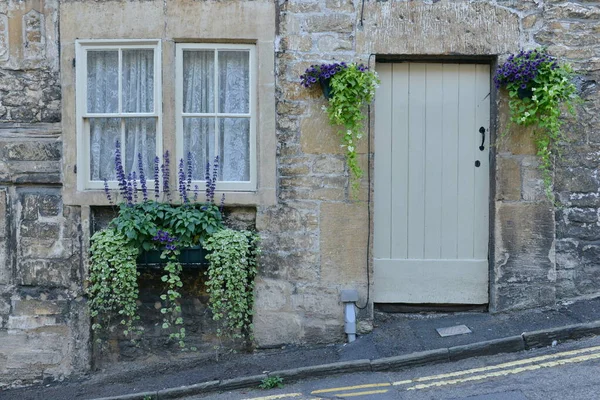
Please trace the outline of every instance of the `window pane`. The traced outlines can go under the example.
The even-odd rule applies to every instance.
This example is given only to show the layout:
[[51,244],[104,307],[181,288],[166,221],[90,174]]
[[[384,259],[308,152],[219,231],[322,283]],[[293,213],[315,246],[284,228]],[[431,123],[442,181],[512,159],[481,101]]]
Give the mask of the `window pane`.
[[250,126],[248,118],[224,118],[219,121],[220,137],[220,180],[225,181],[249,181],[250,172],[249,153],[249,144]]
[[211,165],[211,172],[215,156],[214,143],[214,118],[184,118],[183,146],[184,156],[187,160],[187,153],[191,151],[192,159],[192,176],[194,180],[205,180],[205,170],[208,161]]
[[91,113],[114,113],[118,112],[118,51],[88,51],[87,56],[87,110]]
[[122,55],[123,59],[122,72],[122,108],[124,113],[150,112],[154,111],[154,50],[123,50]]
[[203,50],[199,51],[195,50],[187,50],[183,52],[183,111],[187,113],[207,113],[214,112],[214,51],[209,51]]
[[116,176],[114,164],[115,150],[116,141],[120,139],[120,118],[92,118],[89,120],[90,132],[90,180],[94,181],[111,180],[115,180]]
[[124,165],[125,173],[128,174],[135,171],[139,178],[138,157],[141,153],[144,166],[144,171],[146,175],[146,179],[153,179],[154,170],[154,158],[156,154],[156,118],[125,118],[125,156]]
[[219,113],[249,113],[249,51],[220,51],[218,55],[219,69]]

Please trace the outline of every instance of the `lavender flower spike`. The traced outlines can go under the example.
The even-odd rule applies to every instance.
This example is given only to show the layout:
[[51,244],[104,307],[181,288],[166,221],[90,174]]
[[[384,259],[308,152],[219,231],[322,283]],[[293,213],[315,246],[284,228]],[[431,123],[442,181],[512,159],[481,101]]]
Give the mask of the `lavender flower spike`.
[[127,181],[121,159],[121,149],[120,142],[117,140],[115,143],[115,167],[117,178],[119,186],[119,192],[124,199],[127,200]]
[[134,170],[131,174],[132,184],[132,190],[133,198],[133,202],[136,203],[138,202],[137,185],[137,177],[135,172]]
[[169,185],[169,181],[170,173],[169,169],[170,163],[169,152],[168,150],[164,153],[163,166],[160,168],[162,169],[163,179],[163,191],[166,196],[167,202],[171,202],[170,190]]
[[219,210],[221,215],[223,215],[224,208],[225,204],[225,194],[223,193],[221,198]]
[[188,203],[189,201],[187,197],[186,184],[186,177],[184,169],[184,160],[180,159],[179,165],[178,178],[178,187],[180,196],[183,203]]
[[160,161],[158,156],[155,156],[154,161],[154,188],[155,192],[154,196],[156,201],[160,200],[159,199],[160,191],[160,182],[159,167],[159,163]]
[[141,187],[143,198],[144,203],[148,200],[147,183],[144,171],[143,164],[143,159],[141,153],[138,153],[138,162],[139,176]]
[[207,203],[210,202],[210,180],[211,182],[210,173],[210,163],[208,162],[206,163],[205,176],[205,190],[206,196],[205,200]]
[[198,185],[194,185],[194,203],[196,203],[198,199],[199,192],[199,188]]
[[113,203],[109,188],[107,179],[105,177],[104,179],[104,188],[105,194],[108,200],[110,205],[113,205]]
[[188,151],[187,158],[187,189],[188,193],[191,189],[192,177],[193,172],[192,153]]

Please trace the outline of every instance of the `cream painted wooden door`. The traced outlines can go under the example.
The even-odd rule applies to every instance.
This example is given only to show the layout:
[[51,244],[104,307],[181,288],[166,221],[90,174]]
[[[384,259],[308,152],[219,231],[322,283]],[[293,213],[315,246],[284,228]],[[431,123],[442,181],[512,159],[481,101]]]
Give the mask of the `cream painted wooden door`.
[[382,82],[376,94],[375,115],[375,199],[374,222],[374,301],[380,303],[446,304],[487,304],[488,298],[489,178],[490,67],[486,65],[427,63],[381,63],[376,66]]

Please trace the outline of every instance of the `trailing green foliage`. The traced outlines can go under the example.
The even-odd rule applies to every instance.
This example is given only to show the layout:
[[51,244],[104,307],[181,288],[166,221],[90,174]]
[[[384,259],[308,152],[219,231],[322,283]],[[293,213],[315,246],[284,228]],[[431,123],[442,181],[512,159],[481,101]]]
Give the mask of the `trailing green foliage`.
[[344,126],[344,130],[340,131],[342,146],[346,148],[346,158],[351,177],[353,192],[357,194],[363,172],[359,165],[356,151],[358,142],[363,136],[363,121],[365,117],[362,109],[373,100],[376,88],[380,82],[375,72],[369,71],[364,67],[353,63],[346,68],[335,74],[331,79],[332,96],[327,107],[327,113],[331,124]]
[[208,277],[207,288],[210,297],[209,306],[213,313],[213,320],[222,321],[221,327],[217,332],[219,336],[225,335],[231,338],[241,338],[245,335],[248,339],[252,338],[252,326],[254,278],[257,272],[257,256],[260,252],[258,234],[247,231],[237,231],[230,229],[223,229],[207,239],[204,247],[209,253],[206,258],[210,262],[206,273]]
[[497,86],[505,86],[510,96],[509,105],[512,122],[524,126],[534,126],[534,141],[540,161],[540,167],[547,197],[553,201],[552,184],[553,179],[552,175],[553,157],[559,150],[557,144],[565,138],[561,129],[564,122],[561,118],[563,108],[572,115],[576,114],[574,104],[579,100],[573,80],[574,74],[572,68],[569,64],[559,64],[555,58],[547,54],[546,49],[537,49],[526,52],[522,51],[516,55],[510,56],[505,64],[500,67],[496,73],[495,79]]
[[181,348],[185,348],[185,328],[182,326],[184,322],[181,313],[181,307],[177,301],[181,296],[179,290],[183,285],[180,277],[182,270],[181,264],[177,261],[177,257],[181,252],[177,249],[166,248],[161,255],[161,258],[168,260],[164,268],[165,274],[160,278],[166,285],[167,293],[160,296],[164,305],[161,309],[161,313],[164,315],[162,327],[164,329],[174,328],[174,332],[170,333],[170,339],[177,340]]
[[95,321],[92,326],[93,331],[98,332],[102,329],[111,328],[111,317],[116,316],[120,319],[119,324],[123,326],[123,334],[134,338],[134,334],[141,330],[134,325],[138,319],[136,302],[139,294],[137,281],[138,273],[136,267],[136,259],[138,255],[138,250],[124,235],[113,228],[109,228],[98,232],[92,238],[91,243],[90,274],[87,292],[90,298],[89,304],[91,316]]

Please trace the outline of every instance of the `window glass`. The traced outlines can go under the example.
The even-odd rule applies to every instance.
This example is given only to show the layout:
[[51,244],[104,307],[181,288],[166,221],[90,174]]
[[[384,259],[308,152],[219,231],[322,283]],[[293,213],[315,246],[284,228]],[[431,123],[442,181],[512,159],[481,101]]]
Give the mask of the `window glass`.
[[249,142],[250,126],[248,118],[224,118],[219,120],[220,132],[220,161],[221,159],[219,179],[223,181],[250,181],[250,175]]
[[183,52],[183,111],[186,113],[209,113],[214,112],[214,90],[215,86],[214,77],[214,51],[200,50],[187,50]]
[[118,51],[89,51],[87,59],[87,111],[91,113],[118,113]]
[[123,50],[122,83],[122,102],[123,112],[128,113],[146,113],[153,112],[154,106],[154,54],[153,50]]
[[218,60],[219,68],[219,112],[224,113],[249,113],[249,53],[246,51],[220,51]]

